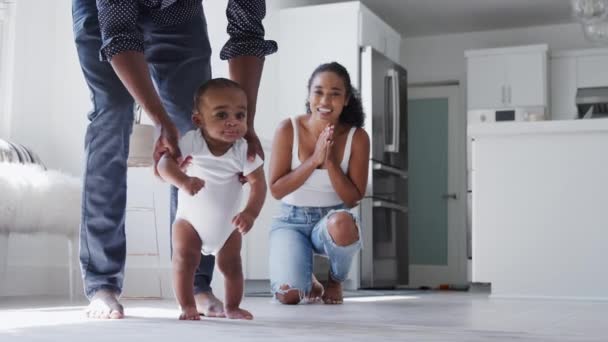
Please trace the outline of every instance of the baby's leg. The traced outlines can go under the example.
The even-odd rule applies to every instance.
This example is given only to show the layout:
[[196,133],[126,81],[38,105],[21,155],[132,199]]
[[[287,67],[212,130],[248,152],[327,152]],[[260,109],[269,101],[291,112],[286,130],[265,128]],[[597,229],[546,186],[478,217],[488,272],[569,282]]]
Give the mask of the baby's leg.
[[181,320],[199,320],[200,318],[197,310],[193,292],[194,273],[200,261],[201,253],[201,245],[202,243],[198,234],[188,221],[181,219],[177,219],[173,226],[173,235],[172,233],[173,249],[172,261],[173,267],[173,279],[175,294],[182,311],[179,318]]
[[252,319],[253,317],[251,313],[239,307],[243,294],[243,289],[244,285],[240,253],[242,238],[240,233],[235,229],[224,245],[217,254],[216,261],[219,268],[225,278],[225,316],[232,319]]

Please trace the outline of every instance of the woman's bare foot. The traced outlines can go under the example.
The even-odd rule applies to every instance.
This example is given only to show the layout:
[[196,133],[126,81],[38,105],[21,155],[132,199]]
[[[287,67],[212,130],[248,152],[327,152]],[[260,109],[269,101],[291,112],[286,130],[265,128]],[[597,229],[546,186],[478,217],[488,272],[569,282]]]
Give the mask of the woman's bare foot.
[[312,287],[308,297],[309,300],[315,301],[319,299],[323,296],[324,292],[324,288],[323,286],[316,278],[313,273],[312,278]]
[[234,319],[240,319],[251,320],[253,319],[253,315],[249,312],[246,310],[239,308],[234,309],[230,309],[226,308],[225,310],[225,314],[227,318]]
[[207,317],[225,317],[224,306],[222,302],[211,292],[202,292],[195,295],[196,306],[198,313]]
[[124,310],[122,305],[118,301],[118,295],[110,290],[102,289],[97,291],[90,301],[90,303],[85,310],[87,317],[99,319],[120,319],[124,318]]
[[324,304],[342,304],[343,302],[342,283],[335,281],[329,274],[327,284],[325,288],[325,291],[322,297]]
[[182,308],[182,311],[179,317],[179,320],[200,320],[200,316],[198,311],[197,310],[196,306],[192,307],[190,307]]

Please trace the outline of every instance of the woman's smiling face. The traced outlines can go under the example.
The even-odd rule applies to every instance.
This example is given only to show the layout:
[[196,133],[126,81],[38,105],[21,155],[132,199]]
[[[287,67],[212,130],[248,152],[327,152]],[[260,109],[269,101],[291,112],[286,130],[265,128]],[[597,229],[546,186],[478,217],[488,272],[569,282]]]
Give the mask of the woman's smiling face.
[[337,123],[340,115],[344,107],[348,102],[344,81],[340,76],[333,72],[329,71],[325,71],[318,74],[314,77],[309,90],[309,98],[308,100],[311,113],[315,118],[331,122],[332,123]]

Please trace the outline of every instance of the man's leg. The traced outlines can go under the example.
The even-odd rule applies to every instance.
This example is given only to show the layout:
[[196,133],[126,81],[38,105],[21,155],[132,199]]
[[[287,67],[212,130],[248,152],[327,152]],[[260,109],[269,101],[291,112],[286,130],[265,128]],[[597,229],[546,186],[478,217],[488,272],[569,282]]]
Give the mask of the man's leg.
[[[201,6],[199,15],[186,23],[172,26],[164,26],[156,25],[148,19],[142,24],[146,48],[146,59],[150,66],[152,75],[166,110],[182,135],[188,131],[195,128],[191,120],[194,94],[197,88],[211,77],[211,69],[210,65],[211,49],[207,34],[206,24]],[[210,255],[202,255],[200,263],[195,274],[194,287],[199,313],[209,316],[223,316],[223,304],[213,296],[210,285],[212,278],[215,261],[214,257]],[[176,187],[171,187],[171,199],[170,222],[174,222],[177,203],[177,191]]]
[[93,108],[88,117],[90,121],[85,135],[85,162],[80,235],[80,258],[86,296],[90,299],[91,303],[88,309],[89,316],[100,318],[122,318],[123,311],[117,299],[121,292],[123,283],[126,248],[124,225],[125,220],[127,161],[133,118],[133,100],[116,75],[109,63],[99,61],[99,50],[101,42],[96,4],[96,0],[73,0],[73,25],[76,45],[83,73],[90,89]]

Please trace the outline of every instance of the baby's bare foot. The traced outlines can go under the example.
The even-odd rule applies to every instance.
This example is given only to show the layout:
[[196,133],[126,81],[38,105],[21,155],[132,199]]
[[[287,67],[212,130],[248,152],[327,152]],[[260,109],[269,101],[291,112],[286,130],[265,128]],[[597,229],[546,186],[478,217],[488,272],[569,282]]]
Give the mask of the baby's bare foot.
[[246,310],[240,308],[230,309],[226,308],[225,310],[225,314],[227,318],[234,319],[238,319],[251,320],[253,319],[253,315],[249,312]]
[[85,310],[87,317],[99,319],[120,319],[124,318],[124,310],[122,305],[118,301],[118,295],[111,291],[103,289],[96,292],[90,303]]
[[200,320],[200,317],[198,312],[196,306],[192,306],[194,307],[188,307],[182,308],[182,311],[179,317],[179,320]]
[[225,317],[224,308],[223,303],[211,292],[202,292],[195,295],[196,308],[197,308],[199,314],[209,317]]
[[322,297],[324,304],[342,304],[343,302],[342,284],[332,279],[331,275],[329,275],[326,287],[325,286],[325,291]]

